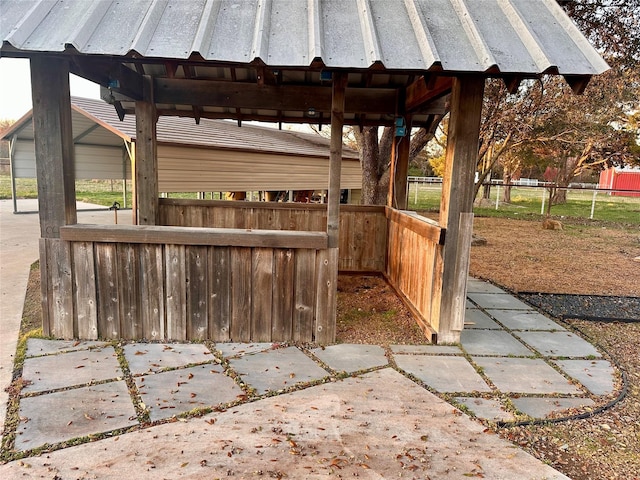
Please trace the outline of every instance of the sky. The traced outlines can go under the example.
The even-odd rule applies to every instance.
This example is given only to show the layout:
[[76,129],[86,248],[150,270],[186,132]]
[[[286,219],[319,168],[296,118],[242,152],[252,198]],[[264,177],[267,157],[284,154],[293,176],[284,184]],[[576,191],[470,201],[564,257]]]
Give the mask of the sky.
[[[20,118],[32,108],[29,61],[26,59],[0,58],[0,120],[5,119],[11,119],[16,120]],[[70,74],[70,85],[71,95],[75,96],[99,99],[99,86],[96,84]]]

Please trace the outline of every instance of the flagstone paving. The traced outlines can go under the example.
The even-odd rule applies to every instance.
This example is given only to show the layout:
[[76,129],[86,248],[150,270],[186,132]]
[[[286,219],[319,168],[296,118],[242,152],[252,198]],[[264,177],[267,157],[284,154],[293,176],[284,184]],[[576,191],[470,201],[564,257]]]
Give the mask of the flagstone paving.
[[[451,400],[473,416],[493,422],[508,422],[562,415],[563,411],[574,413],[595,406],[594,398],[612,394],[615,389],[616,370],[591,344],[496,287],[480,282],[470,282],[465,328],[459,345],[391,345],[387,348],[375,345],[337,345],[308,349],[304,347],[267,343],[201,343],[197,344],[81,342],[29,339],[22,375],[24,385],[19,395],[18,424],[15,428],[14,450],[31,450],[47,444],[60,444],[79,437],[104,436],[198,412],[223,411],[249,401],[260,401],[274,395],[290,395],[299,390],[316,389],[341,380],[345,374],[357,379],[372,373],[397,370],[396,375],[408,377],[417,387],[445,395],[457,395]],[[387,378],[383,374],[368,378]]]

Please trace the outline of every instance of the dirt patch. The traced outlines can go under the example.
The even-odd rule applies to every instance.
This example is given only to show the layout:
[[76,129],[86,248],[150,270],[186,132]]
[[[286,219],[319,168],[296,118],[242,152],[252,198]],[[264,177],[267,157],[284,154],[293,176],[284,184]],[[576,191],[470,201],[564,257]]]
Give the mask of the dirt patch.
[[640,265],[633,259],[640,255],[640,225],[622,227],[600,226],[587,226],[563,220],[563,230],[542,230],[541,222],[491,218],[475,218],[474,223],[474,232],[488,240],[487,246],[472,247],[470,270],[471,275],[494,282],[515,292],[533,292],[628,296],[640,296]]
[[20,328],[20,336],[38,329],[42,328],[42,309],[40,283],[40,273],[39,262],[35,262],[31,267],[28,279],[27,288],[23,310],[23,316]]
[[408,309],[382,277],[376,276],[362,276],[340,275],[338,281],[337,338],[340,343],[361,343],[385,345],[394,344],[424,344],[429,342],[418,326]]

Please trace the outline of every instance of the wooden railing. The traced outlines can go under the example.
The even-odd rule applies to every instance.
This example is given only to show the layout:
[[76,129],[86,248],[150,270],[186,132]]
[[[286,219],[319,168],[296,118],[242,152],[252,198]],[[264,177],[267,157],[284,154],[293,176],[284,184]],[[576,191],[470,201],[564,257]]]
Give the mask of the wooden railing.
[[[187,200],[183,199],[160,199],[160,221],[161,225],[178,226],[225,228],[259,229],[302,231],[326,231],[327,214],[326,205],[293,203],[228,201]],[[385,272],[387,246],[386,241],[387,221],[385,215],[385,206],[376,206],[340,205],[340,229],[338,270],[345,272]]]
[[[427,334],[437,332],[442,284],[442,249],[445,231],[434,222],[414,214],[383,207],[344,206],[340,209],[340,249],[328,248],[328,234],[322,230],[327,215],[323,205],[255,204],[248,202],[201,202],[172,200],[161,202],[160,216],[169,226],[73,225],[60,228],[60,239],[41,239],[42,283],[45,333],[61,338],[110,339],[249,341],[292,341],[327,343],[335,342],[335,285],[338,267],[341,271],[383,273],[408,305]],[[180,223],[200,226],[175,226]]]
[[335,263],[335,249],[327,249],[327,235],[322,232],[303,232],[146,226],[119,226],[74,225],[61,228],[61,239],[44,240],[42,246],[47,260],[45,268],[55,268],[63,257],[71,267],[58,285],[43,285],[45,304],[54,320],[45,332],[60,337],[146,339],[150,340],[279,341],[290,340],[325,343],[334,342],[335,320],[326,305],[333,281],[330,265]]
[[412,212],[399,211],[387,207],[386,214],[388,221],[388,252],[386,274],[388,280],[412,310],[419,324],[435,344],[439,324],[440,292],[442,288],[442,246],[445,240],[445,230],[435,222]]

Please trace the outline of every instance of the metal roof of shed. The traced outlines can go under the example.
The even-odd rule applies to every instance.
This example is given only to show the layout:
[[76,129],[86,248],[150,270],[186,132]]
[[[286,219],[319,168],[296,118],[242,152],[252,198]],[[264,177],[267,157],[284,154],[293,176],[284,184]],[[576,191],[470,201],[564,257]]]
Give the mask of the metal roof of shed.
[[201,58],[206,61],[237,63],[259,62],[274,67],[306,67],[318,61],[328,68],[407,70],[535,74],[552,71],[565,75],[589,75],[601,73],[608,67],[554,0],[137,0],[133,1],[43,0],[2,0],[0,34],[4,50],[16,49],[31,52],[53,52],[76,51],[83,54],[178,59]]
[[512,87],[521,79],[547,73],[564,75],[577,92],[583,89],[590,77],[609,68],[555,0],[67,0],[0,0],[0,55],[29,57],[36,61],[42,55],[61,55],[69,58],[71,72],[112,89],[103,97],[116,105],[121,116],[135,111],[134,100],[142,100],[142,76],[153,76],[154,103],[160,115],[305,123],[329,123],[331,99],[331,72],[348,71],[344,118],[345,125],[392,125],[396,115],[410,115],[414,126],[429,126],[434,115],[445,113],[445,95],[451,91],[452,76],[467,74],[504,77]]

